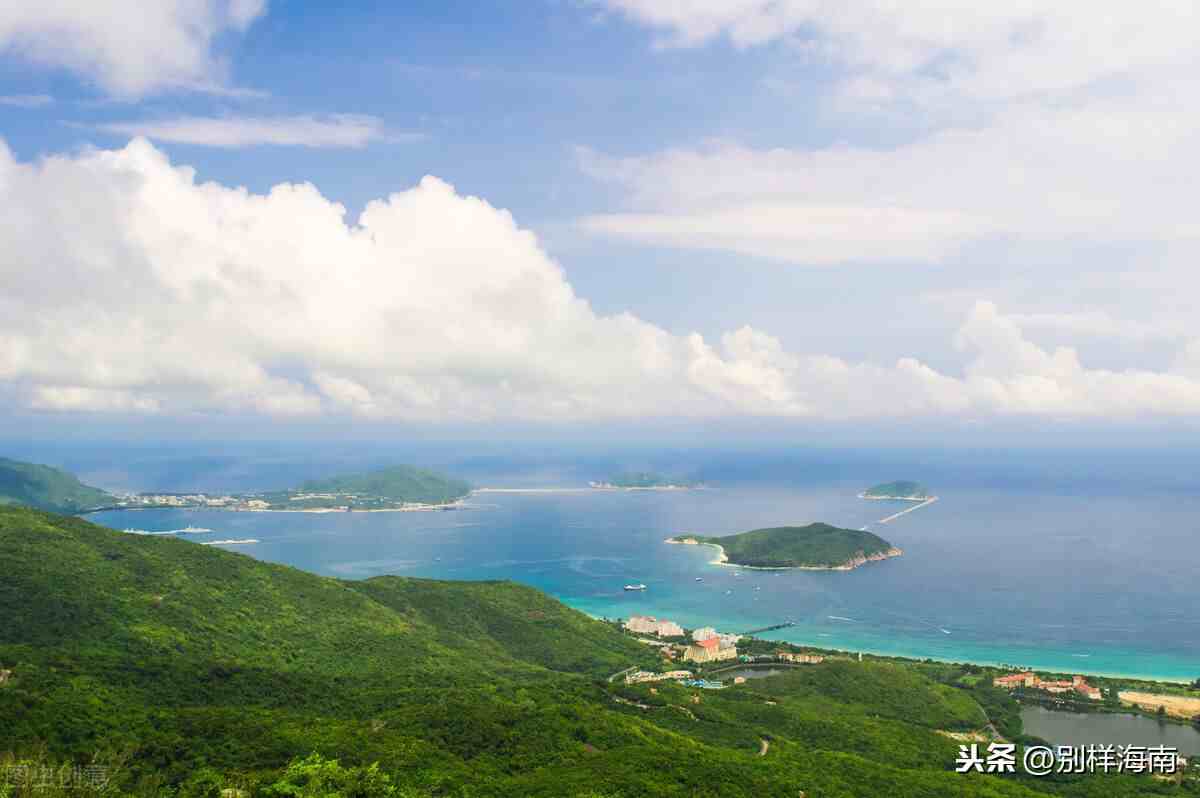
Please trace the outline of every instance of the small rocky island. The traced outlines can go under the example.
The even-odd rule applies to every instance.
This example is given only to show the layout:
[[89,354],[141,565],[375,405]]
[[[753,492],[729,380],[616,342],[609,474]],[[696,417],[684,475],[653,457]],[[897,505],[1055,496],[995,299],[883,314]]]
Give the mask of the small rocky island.
[[723,537],[681,536],[668,539],[667,543],[714,546],[720,550],[718,563],[759,569],[850,570],[870,562],[900,556],[903,552],[875,534],[862,530],[843,529],[824,523],[813,523],[808,525],[759,529]]
[[864,499],[918,501],[923,502],[929,500],[932,496],[926,487],[914,481],[894,481],[873,486],[858,496]]

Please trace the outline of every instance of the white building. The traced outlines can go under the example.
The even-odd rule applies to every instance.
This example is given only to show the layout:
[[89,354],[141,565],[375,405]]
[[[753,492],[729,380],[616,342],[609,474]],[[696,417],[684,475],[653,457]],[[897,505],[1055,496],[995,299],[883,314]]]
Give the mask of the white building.
[[711,627],[703,627],[693,631],[692,635],[692,639],[698,642],[707,639],[718,636],[717,631]]

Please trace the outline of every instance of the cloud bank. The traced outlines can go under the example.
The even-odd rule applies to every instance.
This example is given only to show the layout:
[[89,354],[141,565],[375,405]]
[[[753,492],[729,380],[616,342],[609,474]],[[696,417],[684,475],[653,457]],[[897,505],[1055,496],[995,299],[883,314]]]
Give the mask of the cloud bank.
[[128,2],[124,0],[50,0],[46,2],[0,2],[0,53],[7,51],[39,64],[67,69],[95,83],[102,91],[123,98],[135,98],[164,89],[223,90],[227,76],[226,66],[212,51],[213,40],[223,32],[243,32],[266,11],[266,0],[154,0],[150,2]]
[[1046,351],[1027,340],[1018,324],[986,300],[976,304],[954,339],[964,358],[961,374],[943,374],[909,356],[890,363],[850,362],[830,355],[795,353],[764,331],[744,326],[710,341],[697,334],[675,335],[629,314],[599,315],[572,289],[563,271],[510,215],[433,177],[367,206],[355,222],[310,184],[280,184],[264,195],[197,179],[140,138],[119,151],[92,151],[22,164],[0,147],[0,249],[8,254],[0,262],[0,400],[11,409],[167,414],[230,413],[270,416],[335,416],[412,420],[581,420],[656,416],[711,417],[739,415],[821,418],[1018,414],[1061,416],[1200,414],[1200,378],[1193,346],[1179,353],[1178,367],[1166,372],[1089,370],[1069,347]]
[[[743,48],[778,43],[830,73],[827,102],[817,111],[838,122],[874,123],[883,140],[816,147],[752,148],[730,140],[680,147],[628,158],[584,151],[580,160],[590,175],[626,189],[625,208],[583,218],[584,229],[652,244],[726,250],[816,267],[855,262],[950,262],[971,246],[995,241],[1183,244],[1199,256],[1200,227],[1190,212],[1189,187],[1200,172],[1200,157],[1192,143],[1200,136],[1200,32],[1193,5],[1154,0],[1142,4],[1062,2],[1052,4],[861,0],[833,4],[811,0],[596,0],[623,16],[660,32],[671,46],[698,47],[722,37]],[[780,58],[771,79],[795,76],[798,59]],[[920,134],[887,140],[892,124]]]
[[383,123],[378,117],[364,115],[338,114],[323,117],[303,116],[263,117],[238,116],[226,117],[202,117],[190,116],[156,120],[119,122],[99,124],[96,129],[126,137],[144,137],[165,141],[223,148],[239,148],[266,145],[320,148],[360,148],[383,136]]

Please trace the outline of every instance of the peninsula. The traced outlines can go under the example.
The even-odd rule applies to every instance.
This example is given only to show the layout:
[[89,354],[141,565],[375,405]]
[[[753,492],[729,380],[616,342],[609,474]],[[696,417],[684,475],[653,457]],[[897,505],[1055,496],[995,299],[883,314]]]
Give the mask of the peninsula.
[[923,502],[933,498],[926,487],[916,482],[901,480],[876,485],[859,494],[859,498],[874,500],[895,500]]
[[400,465],[375,471],[309,481],[293,489],[252,493],[219,495],[200,493],[158,493],[132,494],[119,497],[110,509],[138,509],[160,507],[188,509],[203,508],[242,511],[321,512],[354,511],[409,511],[453,509],[472,491],[472,486],[465,481],[413,466]]
[[0,505],[23,505],[54,512],[67,513],[79,513],[113,505],[117,502],[117,498],[102,490],[84,484],[71,474],[53,467],[4,458],[0,458]]
[[626,472],[613,477],[605,481],[594,481],[588,484],[594,489],[625,490],[685,490],[697,487],[696,483],[687,480],[675,479],[651,472]]
[[715,546],[721,551],[717,563],[761,569],[850,570],[868,563],[902,555],[902,551],[878,536],[866,531],[839,528],[825,523],[814,523],[806,526],[793,526],[760,529],[722,537],[680,536],[668,539],[668,543]]

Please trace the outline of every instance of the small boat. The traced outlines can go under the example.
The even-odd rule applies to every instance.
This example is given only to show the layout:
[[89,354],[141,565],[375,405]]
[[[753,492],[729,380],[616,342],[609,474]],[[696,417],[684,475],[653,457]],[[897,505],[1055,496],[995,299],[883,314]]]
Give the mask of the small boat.
[[725,595],[729,595],[733,592],[731,590],[727,590],[725,593]]
[[697,582],[702,582],[704,578],[700,577],[696,577],[695,580]]
[[647,585],[640,583],[635,585],[630,584],[624,585],[624,590],[629,591],[643,591],[647,589]]

